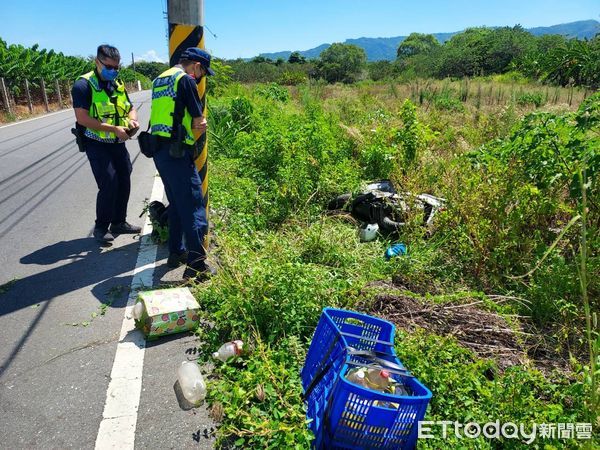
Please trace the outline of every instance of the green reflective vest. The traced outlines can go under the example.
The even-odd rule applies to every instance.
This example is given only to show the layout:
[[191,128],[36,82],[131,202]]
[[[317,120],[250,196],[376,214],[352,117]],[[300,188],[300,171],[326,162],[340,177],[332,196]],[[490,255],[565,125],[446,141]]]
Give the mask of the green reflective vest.
[[[152,134],[169,138],[172,136],[175,107],[175,101],[177,94],[179,80],[186,74],[180,67],[172,67],[161,74],[153,81],[151,111],[150,126]],[[191,126],[192,118],[186,108],[183,108],[184,112],[182,123],[187,135],[182,139],[185,144],[191,145],[195,142]]]
[[[89,113],[90,117],[97,119],[104,123],[117,126],[129,127],[129,119],[128,115],[132,108],[131,104],[126,93],[124,83],[119,80],[115,80],[116,88],[110,97],[102,87],[101,89],[99,81],[94,71],[85,74],[80,77],[87,80],[92,92],[92,98]],[[107,132],[86,128],[85,135],[90,138],[101,142],[114,143],[120,142],[115,133]]]

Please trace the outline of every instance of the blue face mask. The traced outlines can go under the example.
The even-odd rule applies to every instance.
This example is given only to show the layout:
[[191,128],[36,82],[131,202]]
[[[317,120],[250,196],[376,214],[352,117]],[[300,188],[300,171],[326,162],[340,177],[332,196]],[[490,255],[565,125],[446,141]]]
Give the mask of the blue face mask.
[[105,67],[103,67],[101,73],[101,77],[104,79],[108,81],[112,81],[116,79],[118,75],[119,71],[114,69],[108,69]]

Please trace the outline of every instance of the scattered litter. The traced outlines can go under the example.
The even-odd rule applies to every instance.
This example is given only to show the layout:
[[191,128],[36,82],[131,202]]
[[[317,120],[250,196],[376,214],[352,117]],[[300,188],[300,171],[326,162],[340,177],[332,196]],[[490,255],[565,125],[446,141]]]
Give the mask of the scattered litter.
[[220,347],[218,351],[213,353],[213,357],[222,361],[222,362],[226,362],[230,358],[240,355],[243,347],[243,341],[239,340],[234,340],[236,341],[231,341],[224,344]]
[[407,249],[405,244],[401,243],[396,243],[387,248],[384,254],[386,260],[389,260],[394,257],[399,256],[405,255],[407,253]]
[[197,363],[193,361],[184,361],[178,369],[178,381],[183,395],[190,404],[197,406],[206,398],[206,384],[199,367]]
[[372,224],[367,224],[363,227],[360,228],[359,233],[359,237],[361,242],[368,242],[372,241],[376,239],[379,228],[378,223]]
[[142,301],[138,301],[135,305],[132,312],[132,315],[134,319],[139,321],[141,318],[145,310],[144,304]]

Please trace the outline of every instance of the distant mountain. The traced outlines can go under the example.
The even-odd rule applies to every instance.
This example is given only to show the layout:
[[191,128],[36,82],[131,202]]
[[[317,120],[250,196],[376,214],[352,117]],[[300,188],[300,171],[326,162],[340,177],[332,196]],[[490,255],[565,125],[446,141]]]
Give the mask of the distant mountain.
[[[388,60],[392,60],[396,59],[397,49],[399,45],[407,36],[398,36],[400,37],[384,38],[367,38],[363,37],[355,39],[347,39],[344,43],[356,45],[366,50],[368,61]],[[449,33],[435,33],[433,34],[440,43],[443,43],[459,32],[453,32]]]
[[[365,49],[368,61],[389,60],[394,60],[396,57],[396,51],[399,45],[408,36],[397,36],[399,37],[379,38],[371,38],[363,37],[355,39],[348,39],[343,43],[356,45]],[[585,38],[590,39],[600,32],[600,22],[593,20],[587,20],[545,27],[538,27],[527,29],[532,34],[538,36],[548,34],[557,34],[572,38],[584,39]],[[321,52],[327,48],[332,44],[322,44],[317,47],[298,52],[308,59],[317,59]],[[262,53],[259,55],[276,61],[279,57],[287,60],[292,52],[290,51],[283,51],[271,53]],[[447,33],[435,33],[433,34],[442,44],[455,34],[460,33],[460,31]]]
[[590,39],[600,32],[600,23],[595,20],[587,20],[564,24],[561,24],[548,27],[536,27],[527,30],[535,36],[538,36],[548,34],[557,34],[565,36],[569,38],[586,39]]

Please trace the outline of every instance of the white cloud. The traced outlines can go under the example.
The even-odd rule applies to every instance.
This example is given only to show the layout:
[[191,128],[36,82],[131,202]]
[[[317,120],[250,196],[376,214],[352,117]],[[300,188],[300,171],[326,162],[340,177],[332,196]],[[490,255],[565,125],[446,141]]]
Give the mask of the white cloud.
[[168,60],[169,59],[158,54],[156,50],[148,50],[148,51],[141,55],[135,57],[136,62],[137,61],[156,62],[167,62]]

